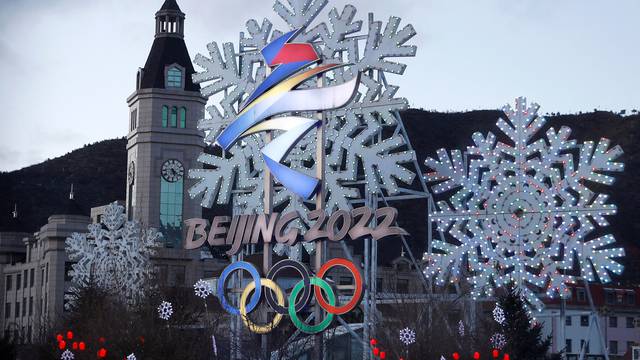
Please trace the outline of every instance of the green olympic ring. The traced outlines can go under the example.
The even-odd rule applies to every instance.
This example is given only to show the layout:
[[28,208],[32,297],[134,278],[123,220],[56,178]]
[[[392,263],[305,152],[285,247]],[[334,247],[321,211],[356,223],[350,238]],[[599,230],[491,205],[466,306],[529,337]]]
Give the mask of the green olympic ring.
[[[303,332],[310,334],[314,334],[323,331],[329,326],[333,319],[334,315],[328,312],[323,321],[315,325],[309,325],[305,323],[297,316],[295,306],[295,301],[298,295],[302,290],[304,286],[304,281],[299,281],[294,287],[289,298],[288,313],[294,325]],[[318,286],[327,294],[330,306],[335,306],[336,300],[335,295],[330,285],[322,279],[317,277],[312,277],[309,284]]]

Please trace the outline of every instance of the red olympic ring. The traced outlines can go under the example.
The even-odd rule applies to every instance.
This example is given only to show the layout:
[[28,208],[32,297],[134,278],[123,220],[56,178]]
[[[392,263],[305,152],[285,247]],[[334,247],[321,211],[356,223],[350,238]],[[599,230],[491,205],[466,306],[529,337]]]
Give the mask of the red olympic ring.
[[352,274],[354,278],[356,287],[352,298],[349,302],[342,306],[331,306],[324,298],[320,287],[314,284],[314,291],[316,300],[321,307],[330,314],[339,315],[344,314],[354,309],[359,302],[362,295],[363,289],[362,278],[356,266],[349,260],[342,258],[334,258],[323,264],[317,273],[316,277],[323,279],[325,274],[334,266],[341,266],[347,268]]

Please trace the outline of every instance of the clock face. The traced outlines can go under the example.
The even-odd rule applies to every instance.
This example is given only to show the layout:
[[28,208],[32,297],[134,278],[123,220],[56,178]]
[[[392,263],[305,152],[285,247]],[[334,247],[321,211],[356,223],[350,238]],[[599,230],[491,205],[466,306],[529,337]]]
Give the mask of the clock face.
[[132,185],[134,184],[135,176],[135,166],[134,162],[131,162],[128,169],[127,178],[129,184]]
[[166,181],[171,182],[175,182],[183,178],[184,172],[184,167],[180,161],[173,159],[171,159],[164,162],[162,166],[162,176]]

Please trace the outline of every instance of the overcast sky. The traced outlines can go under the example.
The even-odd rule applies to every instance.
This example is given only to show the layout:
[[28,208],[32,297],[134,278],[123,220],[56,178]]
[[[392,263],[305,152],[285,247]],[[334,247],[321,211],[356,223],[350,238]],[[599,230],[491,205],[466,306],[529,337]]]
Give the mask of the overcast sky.
[[[393,81],[402,87],[399,94],[409,99],[411,106],[442,110],[494,109],[522,94],[541,104],[543,112],[572,112],[599,109],[614,110],[640,108],[640,1],[550,0],[392,0],[352,0],[360,12],[356,16],[364,21],[371,10],[379,20],[394,14],[413,24],[419,34],[412,40],[418,47],[417,58],[409,60],[405,77]],[[0,170],[13,170],[64,154],[87,143],[124,136],[128,126],[128,110],[125,99],[134,89],[136,69],[144,64],[154,35],[154,14],[164,0],[0,0]],[[268,17],[281,29],[282,24],[273,12],[271,0],[178,0],[186,18],[186,41],[192,58],[199,52],[205,52],[208,41],[236,41],[247,19]],[[329,2],[341,9],[348,1]]]

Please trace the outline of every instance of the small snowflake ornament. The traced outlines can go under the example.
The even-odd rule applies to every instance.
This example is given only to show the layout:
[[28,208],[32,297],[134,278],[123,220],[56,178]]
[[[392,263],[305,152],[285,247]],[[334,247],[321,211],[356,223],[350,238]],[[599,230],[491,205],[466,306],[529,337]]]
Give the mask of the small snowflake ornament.
[[158,307],[158,309],[159,317],[164,320],[168,320],[171,316],[173,312],[172,304],[171,303],[166,301],[162,301],[162,302]]
[[208,296],[213,292],[213,290],[210,284],[206,281],[202,279],[199,279],[194,285],[194,287],[195,295],[204,299]]
[[407,327],[408,328],[401,329],[399,333],[399,337],[401,342],[402,342],[407,346],[411,344],[415,343],[416,339],[415,331]]
[[127,360],[137,360],[136,355],[135,357],[134,353],[132,353],[128,355],[126,359]]
[[462,320],[459,320],[458,325],[458,330],[460,337],[464,337],[465,333],[465,329],[464,324]]
[[496,333],[491,336],[490,341],[491,345],[496,349],[502,350],[506,345],[506,338],[504,334],[502,333]]
[[71,351],[67,349],[61,355],[61,360],[73,360],[75,356],[74,355]]
[[506,318],[505,317],[504,311],[499,304],[496,304],[496,305],[493,311],[493,317],[496,322],[501,325],[505,322]]

